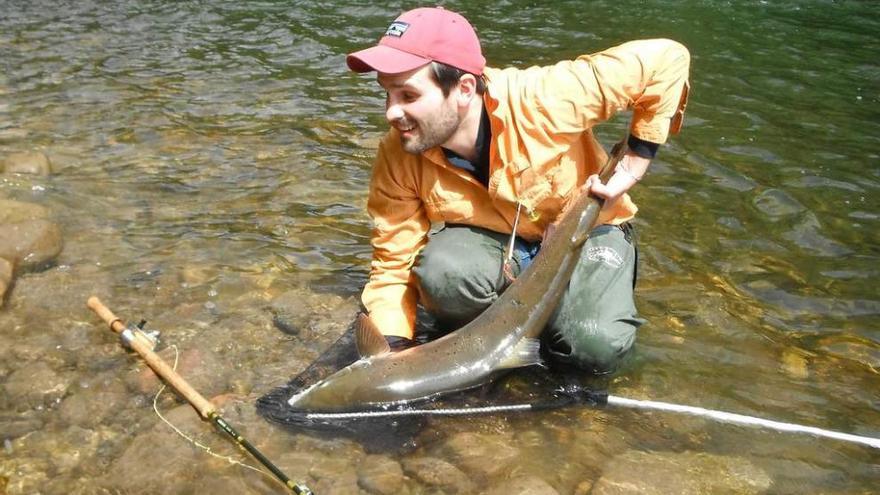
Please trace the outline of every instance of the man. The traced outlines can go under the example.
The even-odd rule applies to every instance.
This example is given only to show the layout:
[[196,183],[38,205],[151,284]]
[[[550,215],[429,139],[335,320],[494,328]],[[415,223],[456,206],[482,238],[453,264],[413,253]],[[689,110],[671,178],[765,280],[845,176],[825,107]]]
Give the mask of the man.
[[[396,349],[412,344],[418,302],[444,326],[453,328],[465,324],[489,306],[536,255],[546,230],[581,187],[606,201],[597,225],[585,246],[569,287],[543,335],[545,351],[554,359],[598,374],[611,372],[633,343],[640,320],[633,301],[636,257],[629,221],[638,210],[626,193],[645,174],[651,159],[670,131],[678,132],[687,97],[688,50],[669,39],[637,41],[552,66],[499,70],[486,67],[479,41],[470,23],[459,14],[439,7],[410,10],[394,21],[376,46],[347,55],[347,65],[356,72],[377,72],[377,80],[386,92],[386,116],[391,128],[380,144],[370,186],[368,210],[374,222],[372,241],[374,252],[370,276],[361,299],[372,320]],[[607,158],[590,129],[627,107],[633,112],[627,152],[606,184],[595,175]]]

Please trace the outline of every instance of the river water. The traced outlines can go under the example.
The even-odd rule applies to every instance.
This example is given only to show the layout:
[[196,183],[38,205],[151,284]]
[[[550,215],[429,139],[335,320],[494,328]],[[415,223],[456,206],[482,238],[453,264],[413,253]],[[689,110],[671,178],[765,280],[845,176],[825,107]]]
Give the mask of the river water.
[[[325,493],[445,493],[534,488],[542,493],[626,493],[629,481],[645,492],[870,493],[880,483],[880,455],[867,447],[679,417],[618,409],[561,411],[531,415],[431,422],[407,452],[377,454],[358,442],[282,430],[254,415],[254,399],[298,373],[343,332],[355,313],[370,258],[365,200],[374,147],[384,131],[383,96],[373,78],[347,72],[343,55],[371,43],[409,2],[257,2],[0,2],[0,9],[0,156],[31,149],[46,152],[57,170],[51,177],[0,175],[0,197],[44,205],[64,232],[65,248],[52,268],[19,276],[0,313],[0,378],[5,395],[0,402],[0,493],[273,493],[279,488],[263,476],[208,456],[160,423],[150,404],[157,388],[134,356],[126,353],[84,303],[94,293],[125,319],[146,319],[180,350],[183,373],[208,397],[226,394],[225,413],[286,471]],[[447,1],[477,26],[490,66],[549,64],[639,37],[671,37],[692,50],[692,95],[683,132],[670,140],[635,191],[641,257],[637,303],[645,319],[632,360],[611,382],[611,394],[702,406],[876,437],[880,435],[880,249],[880,63],[879,23],[873,1],[558,2],[547,4],[514,0],[483,6]],[[158,402],[161,411],[219,453],[237,455],[234,448],[167,393]],[[625,115],[597,129],[606,146],[623,133]]]

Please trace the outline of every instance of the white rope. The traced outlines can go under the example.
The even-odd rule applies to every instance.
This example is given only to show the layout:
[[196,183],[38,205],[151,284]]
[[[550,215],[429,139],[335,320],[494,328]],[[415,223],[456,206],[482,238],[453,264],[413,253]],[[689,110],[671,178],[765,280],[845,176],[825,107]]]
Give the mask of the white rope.
[[867,445],[876,448],[880,448],[880,438],[867,437],[789,423],[775,421],[749,416],[691,406],[644,400],[638,400],[608,395],[608,404],[617,406],[644,409],[649,409],[688,414],[711,418],[723,422],[751,426],[763,427],[779,431],[805,433],[818,436]]

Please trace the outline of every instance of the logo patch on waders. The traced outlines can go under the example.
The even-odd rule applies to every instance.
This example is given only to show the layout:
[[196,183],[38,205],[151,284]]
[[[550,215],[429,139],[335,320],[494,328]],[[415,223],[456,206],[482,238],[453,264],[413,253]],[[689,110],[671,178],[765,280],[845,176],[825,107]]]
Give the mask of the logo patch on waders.
[[590,261],[601,262],[610,267],[615,269],[620,268],[623,264],[623,259],[614,249],[604,246],[599,246],[597,247],[590,247],[587,252],[587,257]]

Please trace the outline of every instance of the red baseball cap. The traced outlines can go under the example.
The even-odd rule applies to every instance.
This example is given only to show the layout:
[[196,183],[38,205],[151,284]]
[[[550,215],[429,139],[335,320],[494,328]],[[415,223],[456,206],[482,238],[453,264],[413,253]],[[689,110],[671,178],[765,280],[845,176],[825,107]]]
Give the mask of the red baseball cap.
[[377,45],[348,55],[346,60],[349,68],[360,73],[374,71],[393,74],[409,71],[434,61],[443,63],[477,75],[481,75],[486,62],[481,52],[480,42],[471,24],[461,15],[440,7],[419,8],[403,13],[391,24]]

